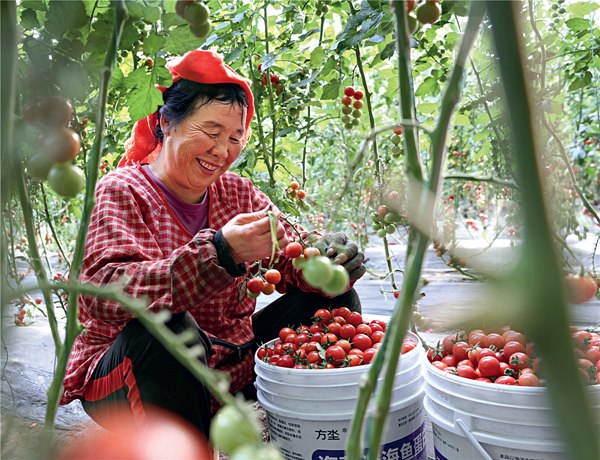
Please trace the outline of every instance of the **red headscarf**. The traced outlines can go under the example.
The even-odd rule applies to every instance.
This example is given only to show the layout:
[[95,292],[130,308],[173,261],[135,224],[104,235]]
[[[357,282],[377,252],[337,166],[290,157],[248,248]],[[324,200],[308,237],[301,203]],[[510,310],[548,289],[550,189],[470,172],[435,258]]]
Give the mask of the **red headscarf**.
[[[215,52],[197,49],[186,53],[181,57],[170,60],[166,66],[172,75],[174,83],[182,78],[202,84],[214,84],[231,83],[239,85],[245,92],[247,96],[248,104],[245,126],[245,141],[249,137],[251,120],[254,114],[254,106],[250,80],[242,77],[224,63],[222,57]],[[158,110],[143,119],[135,122],[132,135],[125,143],[125,153],[118,165],[123,166],[142,162],[149,163],[156,159],[162,146],[155,134],[155,129],[158,123]],[[163,93],[167,88],[157,86]]]

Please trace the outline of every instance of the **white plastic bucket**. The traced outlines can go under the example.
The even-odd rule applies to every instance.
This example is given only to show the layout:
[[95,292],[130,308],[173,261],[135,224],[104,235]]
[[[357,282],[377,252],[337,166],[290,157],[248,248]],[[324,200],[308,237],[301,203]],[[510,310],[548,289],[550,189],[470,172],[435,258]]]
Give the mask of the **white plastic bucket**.
[[[258,400],[266,412],[272,442],[278,446],[287,460],[334,460],[345,458],[344,452],[361,384],[369,369],[369,365],[334,369],[293,369],[277,367],[263,362],[255,356],[256,383]],[[422,370],[421,361],[424,354],[417,336],[409,332],[406,338],[414,341],[418,346],[401,356],[395,380],[387,426],[382,441],[382,458],[390,458],[423,460],[427,458],[425,443]]]
[[[435,456],[436,460],[469,459],[486,459],[503,460],[516,458],[526,460],[565,460],[566,454],[555,425],[553,412],[545,387],[526,387],[499,385],[476,381],[449,374],[434,367],[424,358],[425,395],[424,402],[425,411],[432,424]],[[600,412],[600,385],[589,386],[590,400],[592,404],[592,411],[597,417]]]

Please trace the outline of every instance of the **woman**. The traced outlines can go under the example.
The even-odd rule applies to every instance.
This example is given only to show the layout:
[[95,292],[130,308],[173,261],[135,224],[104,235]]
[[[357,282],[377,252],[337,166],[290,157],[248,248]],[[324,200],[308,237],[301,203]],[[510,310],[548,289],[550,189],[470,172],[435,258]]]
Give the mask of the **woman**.
[[[164,105],[155,113],[136,123],[121,166],[98,183],[95,206],[89,229],[81,281],[101,285],[121,282],[129,296],[149,298],[149,310],[167,309],[174,314],[167,325],[176,332],[191,327],[197,331],[197,340],[207,351],[205,362],[211,367],[229,373],[232,392],[251,393],[253,377],[252,345],[275,338],[280,327],[308,322],[317,308],[344,305],[360,311],[360,303],[353,289],[332,300],[308,286],[284,254],[275,266],[283,275],[277,289],[285,295],[255,314],[255,300],[246,295],[247,264],[270,257],[272,245],[268,209],[278,212],[268,198],[248,181],[228,171],[248,140],[254,108],[250,83],[224,64],[220,56],[210,51],[195,50],[168,64],[174,83],[163,92]],[[207,434],[211,415],[211,399],[202,385],[159,344],[132,315],[115,302],[100,298],[80,297],[80,320],[87,330],[76,339],[69,361],[62,404],[81,399],[84,409],[100,423],[108,409],[126,404],[135,420],[143,423],[145,408],[155,404],[184,417]],[[320,247],[349,271],[352,282],[364,274],[363,255],[342,233],[321,237]],[[289,225],[279,222],[276,230],[279,247],[284,248],[296,235]]]

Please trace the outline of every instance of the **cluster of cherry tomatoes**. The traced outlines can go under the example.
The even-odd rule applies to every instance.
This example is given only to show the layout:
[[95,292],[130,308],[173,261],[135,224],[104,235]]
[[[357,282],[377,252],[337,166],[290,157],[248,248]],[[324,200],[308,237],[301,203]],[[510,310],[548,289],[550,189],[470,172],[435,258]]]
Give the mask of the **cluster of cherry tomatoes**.
[[403,132],[402,127],[398,125],[393,128],[393,134],[391,138],[391,141],[393,145],[391,149],[392,156],[396,158],[400,157],[403,151],[401,144],[400,146],[402,140],[400,136]]
[[72,106],[69,101],[59,96],[50,96],[31,102],[23,107],[23,119],[29,124],[39,129],[39,144],[40,150],[29,159],[27,167],[29,174],[36,179],[43,181],[47,180],[51,188],[58,194],[65,197],[74,197],[83,189],[85,181],[83,171],[71,162],[79,154],[81,147],[81,141],[79,135],[74,131],[67,127],[72,117]]
[[[506,327],[499,331],[487,333],[480,329],[471,330],[468,334],[462,331],[453,335],[448,335],[434,347],[430,347],[427,353],[428,361],[435,367],[448,373],[473,380],[497,384],[542,387],[540,368],[541,359],[535,354],[534,345],[524,334]],[[573,328],[572,333],[581,376],[586,384],[598,384],[600,377],[598,370],[600,366],[600,335],[594,332],[583,331]]]
[[[257,352],[257,358],[269,364],[280,367],[302,369],[329,369],[351,367],[370,364],[379,348],[384,337],[387,325],[383,320],[374,319],[366,322],[359,312],[353,312],[346,307],[338,307],[330,310],[323,308],[316,311],[311,325],[302,325],[294,329],[287,327],[282,328],[279,332],[279,338],[273,342],[260,347]],[[402,354],[415,348],[417,344],[412,339],[404,339]]]
[[299,182],[295,179],[293,179],[290,183],[290,185],[288,189],[287,188],[287,193],[289,197],[298,199],[299,200],[303,200],[306,196],[306,191],[300,188],[300,186]]
[[362,113],[361,109],[363,108],[364,104],[362,100],[365,94],[360,90],[356,90],[353,86],[349,86],[344,89],[344,95],[341,100],[342,104],[342,114],[343,112],[342,120],[345,128],[350,130],[355,126],[359,125]]
[[271,71],[269,74],[269,79],[267,79],[267,72],[262,72],[262,64],[258,64],[258,71],[262,73],[260,81],[264,86],[268,86],[269,80],[274,89],[276,94],[278,96],[284,91],[285,87],[283,83],[278,75]]
[[189,23],[190,30],[195,37],[204,38],[208,36],[212,30],[212,24],[209,18],[210,14],[210,10],[206,4],[202,2],[198,2],[194,0],[177,0],[176,5],[176,14]]
[[266,270],[262,276],[256,276],[248,279],[246,286],[247,290],[249,296],[255,298],[260,294],[270,295],[274,292],[278,283],[281,282],[282,276],[280,272],[276,269],[272,268]]

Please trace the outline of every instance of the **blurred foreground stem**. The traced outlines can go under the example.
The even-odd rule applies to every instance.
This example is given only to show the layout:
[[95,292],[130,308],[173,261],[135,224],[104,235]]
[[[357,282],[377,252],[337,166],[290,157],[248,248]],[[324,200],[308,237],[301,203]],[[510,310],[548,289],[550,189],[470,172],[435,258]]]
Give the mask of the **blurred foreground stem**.
[[567,447],[568,458],[579,459],[600,459],[597,427],[594,423],[586,393],[578,372],[570,330],[562,273],[557,252],[553,244],[551,226],[544,201],[542,179],[538,160],[539,152],[534,132],[532,107],[523,71],[524,63],[521,52],[524,48],[519,22],[521,15],[521,2],[486,1],[491,23],[503,84],[512,132],[514,154],[517,170],[517,180],[522,191],[522,205],[524,224],[524,237],[520,262],[514,271],[504,280],[519,304],[517,313],[526,333],[532,338],[543,361],[547,388],[554,411],[554,418]]

